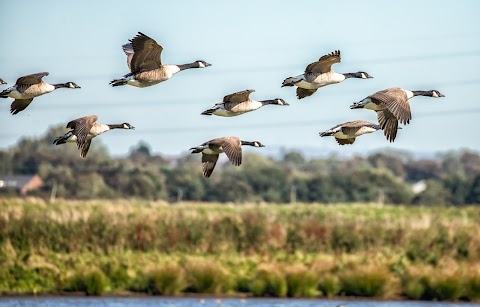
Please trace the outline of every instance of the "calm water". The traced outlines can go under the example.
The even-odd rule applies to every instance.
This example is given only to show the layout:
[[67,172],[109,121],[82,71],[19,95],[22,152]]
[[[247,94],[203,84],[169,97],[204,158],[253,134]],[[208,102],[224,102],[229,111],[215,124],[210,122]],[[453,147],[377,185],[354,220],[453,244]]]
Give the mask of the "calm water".
[[411,301],[403,302],[392,302],[386,301],[382,302],[362,300],[358,301],[348,300],[326,300],[280,299],[266,299],[248,298],[243,300],[236,298],[188,298],[138,297],[133,298],[85,297],[0,297],[0,306],[26,306],[36,306],[40,307],[59,306],[89,306],[112,307],[155,306],[178,307],[247,307],[251,306],[258,307],[327,307],[335,307],[341,305],[345,307],[358,307],[363,306],[372,307],[376,306],[385,307],[397,307],[418,306],[425,307],[429,306],[460,307],[480,306],[480,304],[473,304],[426,302],[415,302]]

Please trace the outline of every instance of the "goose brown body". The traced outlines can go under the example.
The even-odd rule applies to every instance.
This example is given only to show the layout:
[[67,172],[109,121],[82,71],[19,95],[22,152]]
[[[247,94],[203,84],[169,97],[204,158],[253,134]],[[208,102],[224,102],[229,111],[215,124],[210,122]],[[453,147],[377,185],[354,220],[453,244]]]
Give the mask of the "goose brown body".
[[225,153],[228,158],[233,165],[238,166],[242,164],[242,145],[249,145],[255,147],[264,147],[264,145],[257,141],[250,142],[246,141],[241,141],[238,137],[228,136],[229,137],[224,137],[213,139],[190,149],[192,154],[198,153],[202,153],[202,163],[203,175],[206,177],[210,177],[221,153]]
[[427,96],[437,98],[446,97],[437,90],[423,91],[411,91],[400,88],[389,88],[377,92],[368,96],[360,102],[352,104],[351,109],[364,108],[376,111],[379,124],[387,139],[392,143],[395,139],[397,134],[399,122],[405,125],[409,123],[412,117],[409,101],[409,99],[415,96]]

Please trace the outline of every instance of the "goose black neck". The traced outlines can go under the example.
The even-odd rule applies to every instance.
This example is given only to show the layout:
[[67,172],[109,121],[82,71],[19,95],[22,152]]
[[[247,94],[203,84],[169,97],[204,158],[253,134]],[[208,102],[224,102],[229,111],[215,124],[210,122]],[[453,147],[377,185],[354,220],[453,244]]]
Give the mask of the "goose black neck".
[[262,105],[277,104],[276,100],[272,99],[273,100],[263,100],[259,101],[261,104],[262,102]]
[[193,68],[198,68],[200,67],[198,63],[196,62],[192,62],[194,63],[190,63],[177,65],[179,67],[180,71]]
[[245,141],[241,141],[241,145],[244,145],[255,146],[255,142]]
[[412,91],[414,97],[415,96],[432,96],[432,91]]
[[362,77],[361,73],[343,73],[343,75],[344,75],[346,79],[351,78],[362,78]]
[[122,124],[107,124],[107,126],[111,129],[123,129],[124,127],[124,125]]
[[55,89],[68,87],[67,84],[54,84],[52,85],[56,88]]

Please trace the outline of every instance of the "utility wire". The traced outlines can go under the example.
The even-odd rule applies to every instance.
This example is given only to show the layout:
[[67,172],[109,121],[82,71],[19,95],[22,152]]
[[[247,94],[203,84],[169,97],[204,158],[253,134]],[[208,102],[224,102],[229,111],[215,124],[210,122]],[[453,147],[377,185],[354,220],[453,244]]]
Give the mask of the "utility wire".
[[[343,118],[329,119],[321,118],[323,119],[296,121],[290,121],[267,123],[253,124],[233,126],[235,129],[248,130],[253,130],[261,128],[264,129],[273,129],[277,130],[281,127],[298,127],[319,126],[325,123],[338,123],[345,119]],[[215,126],[190,126],[192,127],[172,128],[163,128],[147,129],[141,130],[137,129],[135,132],[136,135],[157,134],[179,134],[187,132],[193,132],[210,131],[219,127]],[[439,117],[455,115],[471,115],[480,113],[480,108],[470,108],[472,109],[452,110],[415,114],[413,119],[420,118]],[[0,137],[7,137],[17,135],[13,132],[9,132],[5,133],[0,133]],[[111,134],[110,137],[125,137],[125,135],[115,134]]]

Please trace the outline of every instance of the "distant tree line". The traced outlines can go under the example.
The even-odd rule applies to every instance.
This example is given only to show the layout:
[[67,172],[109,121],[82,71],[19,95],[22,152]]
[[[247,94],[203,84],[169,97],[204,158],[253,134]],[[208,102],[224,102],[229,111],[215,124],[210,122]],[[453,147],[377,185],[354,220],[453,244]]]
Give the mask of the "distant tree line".
[[[50,141],[65,130],[61,126],[49,130],[43,138],[25,138],[19,141],[16,146],[0,152],[0,174],[39,174],[45,183],[41,191],[34,192],[39,196],[48,197],[53,189],[57,197],[82,199],[95,198],[116,198],[131,197],[156,200],[181,201],[248,202],[316,202],[327,203],[350,202],[381,202],[399,204],[416,204],[423,205],[446,204],[451,205],[480,204],[480,154],[468,151],[459,151],[440,154],[431,159],[416,159],[405,153],[381,152],[373,153],[365,157],[341,158],[333,157],[308,159],[299,152],[291,151],[283,153],[279,159],[249,153],[245,154],[243,166],[223,168],[221,161],[211,178],[206,180],[202,175],[199,155],[187,155],[174,159],[152,154],[148,145],[141,141],[126,157],[118,158],[110,157],[98,139],[93,145],[86,160],[80,158],[76,146],[55,146]],[[414,191],[413,185],[421,181],[423,187]]]

